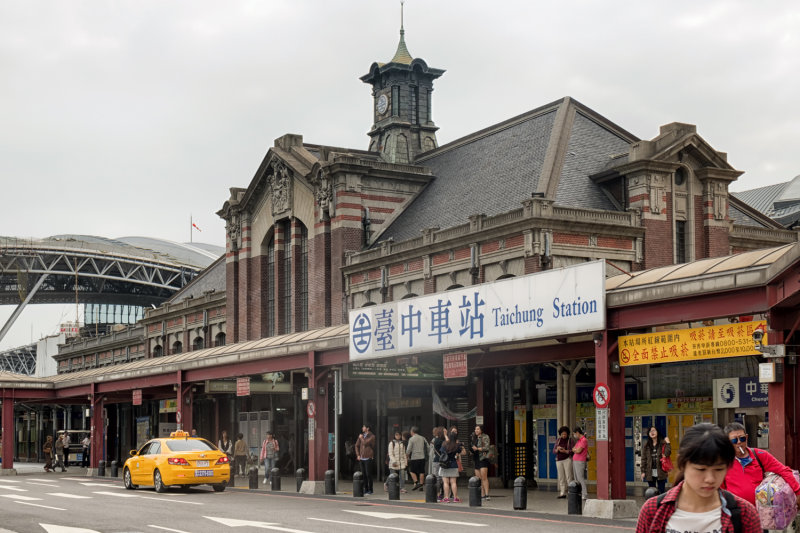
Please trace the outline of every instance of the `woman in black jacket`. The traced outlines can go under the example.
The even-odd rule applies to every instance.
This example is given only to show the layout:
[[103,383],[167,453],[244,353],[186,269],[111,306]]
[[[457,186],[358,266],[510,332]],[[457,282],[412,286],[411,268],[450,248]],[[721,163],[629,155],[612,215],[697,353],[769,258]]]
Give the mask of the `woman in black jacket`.
[[668,437],[662,437],[660,433],[656,427],[650,426],[649,430],[642,448],[641,469],[642,480],[648,482],[649,487],[658,487],[659,495],[665,492],[668,473],[663,470],[661,463],[661,458],[671,456],[671,445]]

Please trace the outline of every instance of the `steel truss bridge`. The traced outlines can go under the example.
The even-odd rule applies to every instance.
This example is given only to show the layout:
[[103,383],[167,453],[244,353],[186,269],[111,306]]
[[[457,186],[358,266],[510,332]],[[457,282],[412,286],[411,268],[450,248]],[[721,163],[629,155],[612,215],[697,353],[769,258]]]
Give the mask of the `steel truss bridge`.
[[158,306],[191,281],[223,253],[221,247],[196,246],[138,237],[113,240],[98,237],[64,235],[41,240],[0,237],[0,305],[17,305],[16,309],[0,331],[1,341],[27,304],[77,303],[81,304],[92,303],[143,306]]
[[27,375],[34,375],[36,368],[36,344],[31,344],[2,352],[0,352],[0,371],[4,371],[9,372]]

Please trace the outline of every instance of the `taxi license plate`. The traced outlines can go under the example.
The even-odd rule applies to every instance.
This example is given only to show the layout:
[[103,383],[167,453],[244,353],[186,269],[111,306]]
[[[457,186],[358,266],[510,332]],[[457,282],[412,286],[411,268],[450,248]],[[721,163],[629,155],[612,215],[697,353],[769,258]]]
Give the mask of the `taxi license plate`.
[[215,474],[213,470],[196,470],[195,473],[195,477],[211,477]]
[[209,461],[205,460],[200,460],[196,461],[196,466],[199,467],[208,467],[209,465]]

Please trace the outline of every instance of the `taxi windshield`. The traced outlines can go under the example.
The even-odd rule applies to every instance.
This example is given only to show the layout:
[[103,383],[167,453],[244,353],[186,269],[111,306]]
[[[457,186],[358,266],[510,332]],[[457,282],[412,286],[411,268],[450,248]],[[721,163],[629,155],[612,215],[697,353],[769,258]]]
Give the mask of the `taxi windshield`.
[[208,441],[201,439],[176,439],[174,440],[168,440],[164,442],[170,450],[175,452],[192,451],[205,451],[216,450],[216,447]]

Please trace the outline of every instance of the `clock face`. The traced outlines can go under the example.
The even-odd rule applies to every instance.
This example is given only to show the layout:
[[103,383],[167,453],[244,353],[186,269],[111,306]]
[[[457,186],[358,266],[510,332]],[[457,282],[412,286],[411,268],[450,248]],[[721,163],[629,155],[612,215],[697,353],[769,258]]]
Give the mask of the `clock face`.
[[385,94],[381,94],[377,100],[376,107],[379,114],[384,114],[388,107],[388,99]]

